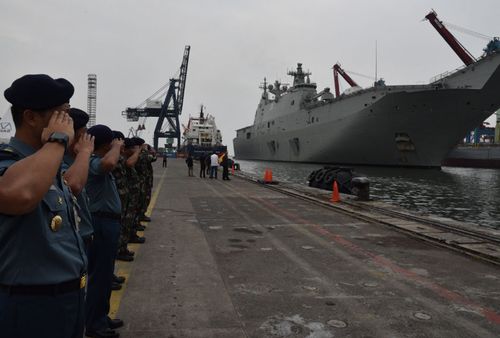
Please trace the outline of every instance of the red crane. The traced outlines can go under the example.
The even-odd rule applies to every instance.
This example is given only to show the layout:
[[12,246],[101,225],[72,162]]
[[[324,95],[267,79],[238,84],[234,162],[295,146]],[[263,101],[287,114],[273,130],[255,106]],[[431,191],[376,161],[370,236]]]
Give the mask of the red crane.
[[356,82],[342,69],[339,63],[338,63],[333,66],[335,93],[337,98],[338,97],[340,96],[340,89],[339,85],[338,74],[340,74],[349,84],[352,87],[358,86]]
[[473,57],[470,52],[468,52],[466,48],[457,40],[437,17],[437,13],[435,11],[431,11],[425,18],[426,18],[450,46],[460,58],[467,66],[475,62]]

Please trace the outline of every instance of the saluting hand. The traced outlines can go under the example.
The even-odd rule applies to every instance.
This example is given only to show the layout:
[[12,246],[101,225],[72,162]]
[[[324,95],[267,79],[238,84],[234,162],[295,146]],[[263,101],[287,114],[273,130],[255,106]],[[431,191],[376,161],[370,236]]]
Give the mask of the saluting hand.
[[76,154],[77,154],[85,152],[91,155],[94,149],[94,136],[90,135],[91,134],[84,133],[84,135],[83,133],[76,144],[75,143],[74,150]]
[[66,112],[62,111],[54,111],[51,117],[47,126],[43,130],[41,138],[42,144],[46,143],[52,133],[57,132],[63,133],[67,135],[69,139],[68,140],[68,145],[72,143],[74,136],[73,121],[71,117]]
[[122,139],[113,139],[112,144],[111,142],[112,147],[117,147],[122,148],[120,147],[124,146],[124,140]]

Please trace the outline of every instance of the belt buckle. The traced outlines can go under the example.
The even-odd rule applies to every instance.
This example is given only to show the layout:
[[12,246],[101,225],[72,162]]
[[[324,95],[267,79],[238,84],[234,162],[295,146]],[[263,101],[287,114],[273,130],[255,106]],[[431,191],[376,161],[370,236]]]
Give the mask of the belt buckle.
[[83,275],[80,279],[80,289],[81,289],[85,288],[87,281],[87,275]]

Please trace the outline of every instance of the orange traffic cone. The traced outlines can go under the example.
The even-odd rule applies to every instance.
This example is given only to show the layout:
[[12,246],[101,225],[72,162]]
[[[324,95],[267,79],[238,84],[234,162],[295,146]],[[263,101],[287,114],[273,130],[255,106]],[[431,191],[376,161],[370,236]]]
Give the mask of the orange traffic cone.
[[263,178],[264,183],[267,183],[269,178],[269,169],[265,169],[264,176],[264,180]]
[[269,169],[268,172],[268,182],[271,183],[273,179],[272,174],[272,169]]
[[336,181],[334,181],[333,186],[332,197],[331,201],[334,202],[340,202],[340,197],[338,189],[338,186]]

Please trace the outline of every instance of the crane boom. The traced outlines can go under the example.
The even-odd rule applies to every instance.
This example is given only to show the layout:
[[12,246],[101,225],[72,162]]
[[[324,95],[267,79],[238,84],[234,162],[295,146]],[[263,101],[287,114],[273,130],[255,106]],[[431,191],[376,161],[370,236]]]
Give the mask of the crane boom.
[[[154,148],[158,150],[159,138],[177,139],[177,145],[180,146],[180,131],[179,116],[182,111],[190,51],[190,46],[185,46],[185,48],[179,74],[179,78],[171,78],[168,83],[161,88],[137,107],[133,108],[126,108],[122,115],[126,116],[127,121],[134,122],[139,121],[139,126],[134,130],[132,127],[128,134],[137,135],[140,131],[145,130],[145,121],[147,117],[156,117],[158,118],[154,132]],[[153,99],[163,92],[167,88],[165,99],[161,101]],[[168,122],[168,130],[164,129],[164,121]]]
[[190,45],[186,46],[185,45],[185,49],[182,62],[181,64],[178,88],[178,93],[177,97],[179,109],[179,114],[181,114],[183,106],[184,93],[186,84],[186,81],[188,66],[190,51]]
[[333,66],[334,76],[334,82],[336,98],[340,96],[340,89],[338,77],[339,73],[346,81],[352,87],[358,86],[356,82],[342,69],[339,63],[337,63]]
[[475,62],[473,57],[470,52],[468,52],[462,44],[457,40],[437,17],[437,13],[434,11],[429,12],[425,17],[444,39],[464,63],[467,66]]

